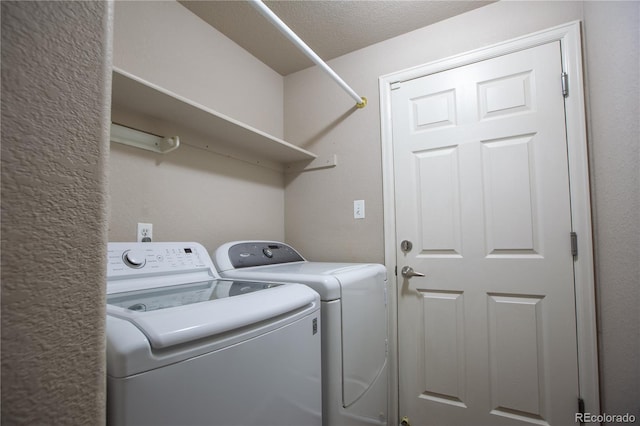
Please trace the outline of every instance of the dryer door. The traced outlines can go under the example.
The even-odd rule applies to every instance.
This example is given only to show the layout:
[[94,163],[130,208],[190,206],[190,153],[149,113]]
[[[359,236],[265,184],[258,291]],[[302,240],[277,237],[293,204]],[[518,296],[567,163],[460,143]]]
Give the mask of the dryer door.
[[342,284],[342,337],[343,359],[343,407],[348,407],[360,398],[371,386],[383,370],[386,362],[387,350],[387,334],[386,285],[386,269],[381,265],[364,265],[335,274]]

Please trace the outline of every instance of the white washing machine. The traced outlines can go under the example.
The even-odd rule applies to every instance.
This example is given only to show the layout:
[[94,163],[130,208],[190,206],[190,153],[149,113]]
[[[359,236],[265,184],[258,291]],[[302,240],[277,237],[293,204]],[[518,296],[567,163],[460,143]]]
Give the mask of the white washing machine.
[[237,241],[225,244],[218,248],[212,256],[215,265],[221,276],[236,279],[264,280],[275,282],[303,283],[321,294],[322,337],[323,424],[327,426],[387,424],[387,402],[388,388],[387,365],[387,335],[386,270],[383,265],[371,264],[308,262],[292,247],[280,242],[264,241]]
[[302,285],[231,279],[220,279],[205,248],[197,243],[154,243],[109,243],[107,278],[107,415],[109,425],[266,425],[281,426],[322,425],[320,300],[317,293]]

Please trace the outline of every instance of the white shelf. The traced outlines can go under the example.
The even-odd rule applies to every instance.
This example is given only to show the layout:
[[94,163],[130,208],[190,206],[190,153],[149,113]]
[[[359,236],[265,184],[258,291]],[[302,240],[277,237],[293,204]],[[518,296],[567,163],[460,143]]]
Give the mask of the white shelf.
[[[137,116],[147,122],[161,123],[161,127],[166,131],[176,131],[185,130],[187,134],[179,134],[181,143],[194,146],[262,165],[276,164],[282,167],[296,163],[312,162],[318,157],[312,153],[189,100],[114,67],[112,85],[112,116],[119,116],[113,121],[145,131],[156,134],[159,129],[143,128],[137,123],[128,123],[123,117]],[[176,136],[172,134],[162,136]]]

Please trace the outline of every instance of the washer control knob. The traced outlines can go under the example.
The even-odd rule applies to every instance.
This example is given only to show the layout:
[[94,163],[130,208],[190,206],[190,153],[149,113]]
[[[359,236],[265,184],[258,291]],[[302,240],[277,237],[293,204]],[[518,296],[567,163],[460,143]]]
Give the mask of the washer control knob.
[[264,248],[263,250],[263,254],[268,258],[272,258],[273,256],[273,252],[268,248]]
[[146,261],[144,253],[134,250],[129,250],[124,252],[122,257],[125,264],[130,267],[137,269],[141,268],[145,265]]

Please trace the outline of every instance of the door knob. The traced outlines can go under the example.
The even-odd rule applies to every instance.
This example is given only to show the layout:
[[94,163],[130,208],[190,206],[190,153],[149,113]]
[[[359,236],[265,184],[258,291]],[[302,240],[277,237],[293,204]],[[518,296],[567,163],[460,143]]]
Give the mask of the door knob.
[[402,268],[401,272],[402,276],[406,278],[417,277],[423,277],[426,275],[425,274],[418,272],[414,271],[412,267],[408,266],[406,266]]

